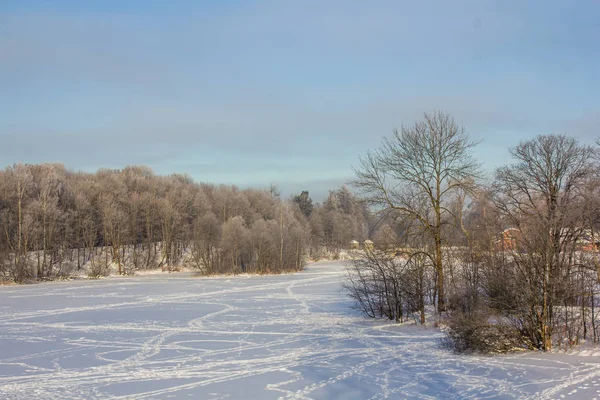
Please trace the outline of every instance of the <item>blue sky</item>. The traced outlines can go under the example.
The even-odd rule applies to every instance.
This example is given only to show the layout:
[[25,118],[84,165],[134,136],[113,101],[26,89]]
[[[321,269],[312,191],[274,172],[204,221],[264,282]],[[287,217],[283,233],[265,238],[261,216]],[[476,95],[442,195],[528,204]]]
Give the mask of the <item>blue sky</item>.
[[419,119],[424,111],[439,109],[452,114],[475,140],[482,140],[475,153],[489,171],[510,161],[507,149],[522,140],[544,133],[567,133],[589,143],[600,136],[600,1],[421,1],[245,1],[5,1],[0,2],[0,163],[6,165],[18,162],[61,162],[71,168],[93,171],[100,167],[119,168],[129,164],[146,164],[161,174],[186,172],[199,181],[263,187],[275,181],[289,194],[307,189],[317,197],[351,178],[359,157],[395,128]]

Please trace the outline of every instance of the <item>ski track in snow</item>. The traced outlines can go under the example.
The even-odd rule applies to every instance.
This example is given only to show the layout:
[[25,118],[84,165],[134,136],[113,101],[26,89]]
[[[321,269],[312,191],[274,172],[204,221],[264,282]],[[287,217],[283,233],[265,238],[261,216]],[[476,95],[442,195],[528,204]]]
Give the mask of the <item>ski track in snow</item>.
[[600,399],[600,357],[532,353],[495,357],[458,356],[441,348],[439,331],[364,319],[352,309],[340,286],[344,270],[339,262],[311,264],[306,271],[290,275],[200,279],[181,274],[44,284],[27,286],[0,287],[0,399],[297,399],[487,399],[508,398],[551,399]]

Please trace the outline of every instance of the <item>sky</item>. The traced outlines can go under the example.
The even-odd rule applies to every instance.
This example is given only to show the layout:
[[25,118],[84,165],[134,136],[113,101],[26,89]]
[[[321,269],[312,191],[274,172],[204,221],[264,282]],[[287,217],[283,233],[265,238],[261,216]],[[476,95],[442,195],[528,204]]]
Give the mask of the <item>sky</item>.
[[590,144],[600,136],[600,2],[595,0],[565,1],[343,1],[339,0],[205,1],[110,0],[100,1],[52,1],[4,0],[0,2],[0,164],[60,162],[73,169],[92,172],[99,168],[117,168],[138,164],[148,165],[158,174],[187,173],[198,181],[262,188],[276,182],[286,195],[308,190],[317,199],[352,178],[360,156],[377,147],[394,129],[420,120],[425,112],[439,110],[451,114],[473,139],[481,142],[474,151],[487,172],[511,162],[508,148],[539,134],[564,133]]

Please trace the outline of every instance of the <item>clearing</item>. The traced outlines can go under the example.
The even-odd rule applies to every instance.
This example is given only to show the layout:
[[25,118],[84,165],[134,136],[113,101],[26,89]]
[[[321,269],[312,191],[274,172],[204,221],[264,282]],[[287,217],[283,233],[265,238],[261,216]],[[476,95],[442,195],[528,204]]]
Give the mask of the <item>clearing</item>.
[[311,264],[303,273],[275,276],[195,278],[185,274],[170,274],[86,281],[58,282],[37,285],[0,287],[0,399],[104,399],[108,398],[131,399],[396,399],[569,398],[600,399],[600,356],[531,353],[497,357],[457,356],[439,347],[439,331],[364,319],[353,310],[340,285],[345,270],[339,262]]

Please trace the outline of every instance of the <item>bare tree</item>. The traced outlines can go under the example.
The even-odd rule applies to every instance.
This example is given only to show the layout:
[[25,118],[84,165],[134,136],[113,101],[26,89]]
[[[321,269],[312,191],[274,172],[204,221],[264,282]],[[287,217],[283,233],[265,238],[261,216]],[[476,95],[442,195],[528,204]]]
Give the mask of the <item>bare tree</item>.
[[34,227],[33,220],[27,206],[31,203],[31,195],[33,187],[33,178],[29,166],[21,164],[17,164],[6,169],[4,176],[6,180],[3,196],[6,206],[3,217],[4,234],[7,242],[8,247],[12,255],[13,266],[11,269],[11,274],[16,281],[23,281],[31,276],[31,272],[29,269],[29,259],[30,241]]
[[33,206],[35,209],[36,218],[41,231],[39,237],[40,242],[38,254],[37,276],[40,278],[44,275],[49,277],[52,273],[52,269],[53,263],[57,261],[58,252],[56,250],[57,245],[55,236],[59,228],[58,225],[60,217],[63,212],[58,206],[59,198],[59,190],[63,183],[59,171],[64,169],[63,165],[43,164],[36,167],[37,183],[37,195]]
[[215,215],[211,211],[198,219],[195,223],[191,249],[192,259],[195,267],[203,274],[213,274],[218,273],[221,265],[221,253],[220,249],[221,235],[221,225]]
[[241,216],[236,216],[229,219],[222,227],[222,246],[227,258],[230,262],[231,267],[230,272],[234,274],[242,272],[245,272],[245,264],[244,252],[247,248],[248,240],[248,232],[243,219]]
[[113,196],[104,194],[100,198],[104,245],[106,265],[109,266],[108,257],[109,245],[110,247],[110,254],[112,263],[116,263],[118,274],[121,275],[125,272],[123,268],[124,261],[123,252],[124,241],[126,234],[126,215],[119,203]]
[[433,248],[430,255],[433,260],[436,274],[437,308],[440,313],[446,309],[444,269],[442,250],[443,240],[443,225],[455,219],[452,211],[448,206],[458,190],[472,191],[474,179],[479,176],[479,164],[473,158],[471,152],[476,143],[469,138],[463,129],[456,124],[452,117],[441,112],[435,112],[431,114],[425,114],[423,120],[394,132],[392,138],[386,138],[380,148],[361,159],[360,165],[355,171],[357,178],[351,183],[358,188],[369,203],[386,212],[392,211],[409,216],[417,221],[433,242]]
[[260,273],[275,271],[277,268],[279,257],[279,224],[273,220],[258,219],[252,224],[250,234],[255,256],[255,268]]
[[578,143],[575,139],[560,135],[545,135],[521,143],[510,151],[516,164],[498,169],[496,173],[497,191],[496,204],[506,221],[520,232],[520,242],[525,251],[514,251],[515,270],[526,290],[523,295],[526,302],[524,320],[531,322],[530,335],[534,346],[547,350],[551,349],[556,306],[565,296],[563,283],[568,282],[573,271],[572,267],[576,241],[585,222],[584,215],[578,206],[583,200],[583,189],[594,171],[593,158],[595,149]]

